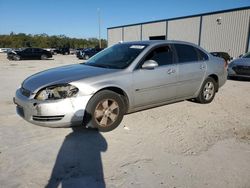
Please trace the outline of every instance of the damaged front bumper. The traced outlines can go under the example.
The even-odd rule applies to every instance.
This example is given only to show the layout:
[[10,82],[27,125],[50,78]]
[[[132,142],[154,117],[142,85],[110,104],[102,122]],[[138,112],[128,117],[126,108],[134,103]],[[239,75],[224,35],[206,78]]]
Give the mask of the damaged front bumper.
[[82,124],[84,115],[85,109],[89,100],[92,96],[91,95],[87,96],[80,96],[58,100],[42,101],[37,100],[30,97],[29,98],[25,96],[21,93],[21,89],[18,89],[14,98],[13,99],[14,103],[17,105],[16,108],[17,113],[24,119],[30,123],[42,126],[51,127],[68,127]]

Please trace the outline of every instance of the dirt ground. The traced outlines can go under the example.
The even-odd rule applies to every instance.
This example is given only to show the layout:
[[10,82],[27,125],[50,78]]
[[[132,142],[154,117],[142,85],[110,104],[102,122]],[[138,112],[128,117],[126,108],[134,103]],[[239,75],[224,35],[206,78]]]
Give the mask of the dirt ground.
[[13,187],[23,188],[58,187],[67,187],[127,188],[134,187],[143,188],[162,187],[179,188],[184,187],[191,188],[250,188],[250,82],[228,80],[220,90],[211,104],[203,105],[187,101],[181,102],[127,115],[124,118],[120,126],[111,132],[104,133],[76,128],[46,128],[30,124],[15,114],[15,106],[12,101],[15,91],[27,76],[52,67],[81,62],[74,56],[55,55],[53,60],[35,61],[7,61],[5,54],[0,54],[0,78],[1,82],[0,101],[0,187],[8,188]]

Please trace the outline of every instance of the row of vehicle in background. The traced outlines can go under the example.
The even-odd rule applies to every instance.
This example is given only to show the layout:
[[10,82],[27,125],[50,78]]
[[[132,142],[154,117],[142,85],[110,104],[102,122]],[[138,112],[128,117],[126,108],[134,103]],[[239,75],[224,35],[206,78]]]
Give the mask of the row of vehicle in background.
[[24,48],[26,49],[16,50],[12,50],[7,53],[7,57],[9,60],[13,60],[30,59],[39,59],[44,60],[50,58],[52,58],[52,53],[46,50],[39,48]]
[[103,50],[103,48],[87,48],[83,49],[80,49],[76,51],[76,57],[80,59],[84,59],[87,60],[91,57],[98,53],[99,52]]

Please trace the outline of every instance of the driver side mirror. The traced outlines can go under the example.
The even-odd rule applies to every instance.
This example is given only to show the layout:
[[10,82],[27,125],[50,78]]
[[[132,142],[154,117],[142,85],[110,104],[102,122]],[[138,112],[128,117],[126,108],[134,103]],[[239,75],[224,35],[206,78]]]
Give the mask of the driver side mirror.
[[151,70],[157,67],[158,67],[158,63],[156,61],[152,60],[148,60],[144,62],[142,66],[142,69]]

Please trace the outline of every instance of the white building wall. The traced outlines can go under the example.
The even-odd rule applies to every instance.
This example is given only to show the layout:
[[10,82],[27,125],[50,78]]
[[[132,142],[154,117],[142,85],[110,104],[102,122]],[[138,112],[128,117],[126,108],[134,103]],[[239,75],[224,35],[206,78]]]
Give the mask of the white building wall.
[[[247,44],[250,16],[250,10],[242,10],[238,11],[203,16],[202,21],[201,41],[200,45],[204,48],[209,51],[223,51],[228,52],[231,56],[236,57],[245,52]],[[219,19],[220,23],[216,20]]]
[[132,26],[124,27],[124,41],[140,41],[141,39],[141,25],[134,25],[136,26]]
[[122,37],[122,28],[115,28],[113,29],[108,29],[108,46],[111,46],[123,40]]
[[166,34],[166,21],[162,22],[160,22],[145,24],[142,25],[142,40],[149,40],[149,37],[154,36],[165,36]]
[[168,21],[168,26],[167,39],[170,40],[178,40],[190,42],[194,43],[198,45],[199,41],[200,20],[200,17],[191,17],[193,18],[189,18],[174,20]]

